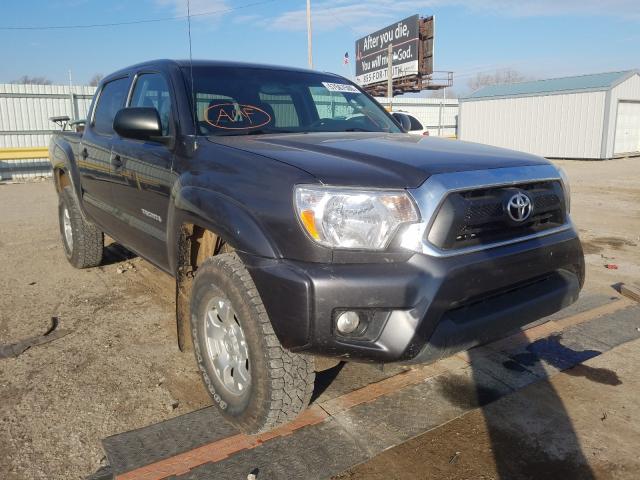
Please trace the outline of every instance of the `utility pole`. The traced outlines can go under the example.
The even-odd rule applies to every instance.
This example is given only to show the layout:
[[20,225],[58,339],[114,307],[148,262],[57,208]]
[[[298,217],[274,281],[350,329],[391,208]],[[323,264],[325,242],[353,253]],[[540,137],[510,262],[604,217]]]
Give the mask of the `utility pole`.
[[387,96],[389,100],[389,111],[392,111],[393,105],[392,107],[393,99],[393,64],[392,66],[393,58],[393,46],[391,43],[388,47],[387,64],[387,77],[388,75],[387,84]]
[[444,87],[443,90],[443,96],[440,103],[439,110],[438,131],[438,136],[442,136],[443,122],[443,114],[444,104],[446,97],[446,87]]
[[71,120],[74,121],[78,118],[77,110],[78,110],[75,96],[73,92],[72,71],[69,67],[68,71],[69,89],[69,97],[71,108]]
[[308,64],[310,69],[313,69],[312,46],[312,33],[311,10],[311,0],[307,0],[307,23],[308,45]]

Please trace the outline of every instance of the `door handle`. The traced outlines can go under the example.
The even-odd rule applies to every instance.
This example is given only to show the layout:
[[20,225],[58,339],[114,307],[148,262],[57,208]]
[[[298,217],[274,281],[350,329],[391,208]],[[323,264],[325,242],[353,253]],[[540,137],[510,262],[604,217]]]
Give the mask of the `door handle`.
[[121,155],[115,154],[117,155],[113,156],[111,162],[115,169],[118,169],[122,167],[122,160],[120,156]]
[[85,148],[84,148],[81,153],[83,160],[86,160],[88,158],[89,154],[87,149]]

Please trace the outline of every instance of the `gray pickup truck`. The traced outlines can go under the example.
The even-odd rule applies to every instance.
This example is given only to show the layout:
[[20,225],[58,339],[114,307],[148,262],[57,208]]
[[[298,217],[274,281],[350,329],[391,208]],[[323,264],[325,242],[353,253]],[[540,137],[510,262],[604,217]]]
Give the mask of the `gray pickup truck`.
[[298,69],[222,62],[161,60],[140,64],[113,73],[100,82],[83,132],[60,132],[51,139],[50,154],[59,201],[60,230],[65,253],[71,264],[79,269],[101,264],[104,233],[176,278],[177,337],[181,349],[192,347],[206,387],[225,417],[246,432],[262,432],[295,418],[308,404],[314,384],[315,361],[320,358],[370,362],[426,363],[500,337],[575,302],[585,278],[581,244],[570,218],[570,192],[565,174],[543,158],[487,146],[406,134],[408,119],[400,113],[393,117],[356,85],[341,76]]

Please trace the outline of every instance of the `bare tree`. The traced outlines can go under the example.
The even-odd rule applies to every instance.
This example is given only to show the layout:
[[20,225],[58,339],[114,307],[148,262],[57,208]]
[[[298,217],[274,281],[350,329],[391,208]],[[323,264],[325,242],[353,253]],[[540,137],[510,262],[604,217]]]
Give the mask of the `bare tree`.
[[47,78],[42,76],[37,76],[33,77],[26,75],[24,75],[19,78],[10,82],[10,83],[15,84],[19,84],[24,85],[28,84],[45,85],[51,85],[52,81]]
[[97,73],[93,75],[90,80],[89,83],[90,86],[97,87],[102,79],[104,78],[104,75],[101,73]]
[[475,91],[485,86],[492,85],[516,83],[531,79],[514,69],[507,68],[505,69],[498,70],[492,73],[485,73],[481,72],[476,74],[475,76],[468,80],[468,86],[471,91]]

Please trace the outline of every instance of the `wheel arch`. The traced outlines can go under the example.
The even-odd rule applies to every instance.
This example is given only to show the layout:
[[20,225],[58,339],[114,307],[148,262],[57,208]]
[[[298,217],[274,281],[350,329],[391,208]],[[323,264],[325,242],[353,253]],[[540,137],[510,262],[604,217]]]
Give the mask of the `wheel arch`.
[[49,155],[52,166],[54,186],[59,195],[66,186],[70,186],[83,216],[87,217],[81,200],[81,185],[79,171],[75,162],[75,158],[72,146],[68,142],[58,138],[54,138],[50,144]]
[[189,327],[189,315],[191,291],[193,279],[198,268],[206,259],[221,253],[233,251],[243,252],[269,258],[275,258],[279,256],[263,229],[244,207],[227,197],[199,187],[183,187],[175,197],[174,206],[170,213],[168,226],[171,238],[168,239],[170,266],[176,277],[176,324],[178,343],[181,352],[192,348]]

